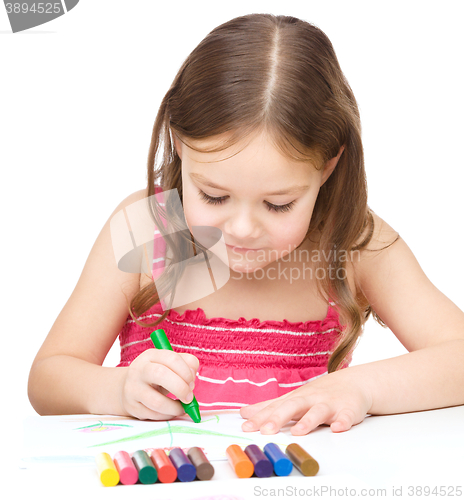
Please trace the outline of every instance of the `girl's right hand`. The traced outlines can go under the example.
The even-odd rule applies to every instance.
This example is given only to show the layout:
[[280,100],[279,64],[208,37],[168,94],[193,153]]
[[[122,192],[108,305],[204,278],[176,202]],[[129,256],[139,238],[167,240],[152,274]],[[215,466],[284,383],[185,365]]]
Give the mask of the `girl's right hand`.
[[128,368],[126,376],[123,382],[121,400],[123,407],[128,414],[142,420],[166,420],[185,413],[181,403],[166,396],[171,393],[183,402],[188,403],[192,401],[195,378],[199,364],[198,358],[190,354],[152,348],[140,354],[131,364]]

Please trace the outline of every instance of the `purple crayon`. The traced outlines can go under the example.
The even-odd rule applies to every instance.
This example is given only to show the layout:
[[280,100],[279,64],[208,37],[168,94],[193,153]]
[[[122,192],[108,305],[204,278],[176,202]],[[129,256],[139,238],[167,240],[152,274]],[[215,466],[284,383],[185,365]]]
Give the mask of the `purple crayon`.
[[253,463],[255,475],[260,478],[269,477],[273,475],[273,466],[269,459],[265,455],[261,449],[255,444],[251,444],[246,447],[244,451],[252,463]]
[[181,448],[174,448],[169,452],[169,457],[171,461],[175,467],[177,471],[177,476],[180,482],[189,482],[194,480],[196,476],[196,470],[194,466],[189,459],[185,454]]

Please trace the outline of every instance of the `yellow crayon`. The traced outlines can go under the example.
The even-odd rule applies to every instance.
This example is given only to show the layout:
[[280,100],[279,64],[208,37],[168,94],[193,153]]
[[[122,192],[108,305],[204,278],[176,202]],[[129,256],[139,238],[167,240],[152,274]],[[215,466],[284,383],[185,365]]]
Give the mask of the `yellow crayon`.
[[103,452],[98,454],[95,458],[97,467],[98,474],[101,481],[104,486],[116,486],[119,482],[119,474],[109,454]]

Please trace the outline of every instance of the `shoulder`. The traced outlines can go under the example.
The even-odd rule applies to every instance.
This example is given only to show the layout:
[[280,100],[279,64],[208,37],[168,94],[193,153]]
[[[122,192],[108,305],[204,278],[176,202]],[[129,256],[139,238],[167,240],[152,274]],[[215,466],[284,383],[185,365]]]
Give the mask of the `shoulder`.
[[119,203],[111,215],[112,215],[134,203],[148,197],[148,190],[147,188],[143,188],[130,194]]
[[386,245],[390,246],[400,238],[399,233],[389,225],[389,224],[373,211],[369,208],[369,213],[372,218],[372,223],[368,225],[365,231],[366,235],[368,231],[372,230],[372,236],[366,248],[371,252],[384,249]]
[[127,320],[130,301],[139,290],[139,276],[137,272],[123,271],[118,267],[117,254],[129,250],[127,244],[132,242],[122,230],[119,234],[119,240],[115,240],[111,232],[111,221],[128,206],[146,197],[147,190],[143,189],[132,193],[122,200],[107,219],[91,249],[79,279],[72,293],[52,327],[36,359],[59,354],[65,354],[98,364],[102,364],[108,351]]
[[360,293],[366,297],[367,303],[371,304],[365,292],[371,287],[373,280],[380,279],[383,273],[387,272],[398,258],[409,250],[397,231],[378,215],[370,209],[369,212],[368,223],[364,230],[357,241],[355,247],[350,254],[354,280],[358,294]]
[[385,255],[385,251],[394,245],[401,246],[400,242],[401,238],[398,232],[394,229],[384,220],[373,211],[369,210],[368,224],[356,242],[355,246],[351,252],[351,261],[355,272],[356,280],[362,279],[365,272],[368,272],[369,267],[374,261],[379,260],[381,254]]
[[371,266],[376,266],[379,254],[387,248],[397,243],[399,239],[399,235],[394,229],[375,213],[369,209],[369,215],[366,226],[363,230],[354,244],[354,247],[350,250],[343,251],[343,255],[339,253],[339,258],[345,262],[346,273],[346,277],[350,290],[361,308],[366,309],[370,304],[369,300],[364,292],[366,280],[369,276],[371,271]]

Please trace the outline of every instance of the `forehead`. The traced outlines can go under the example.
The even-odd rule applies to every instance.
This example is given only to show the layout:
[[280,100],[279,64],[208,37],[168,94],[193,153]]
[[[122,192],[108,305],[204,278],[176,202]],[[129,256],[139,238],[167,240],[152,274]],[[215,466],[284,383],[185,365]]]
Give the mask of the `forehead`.
[[305,157],[304,161],[292,158],[277,147],[267,134],[259,133],[244,137],[231,144],[231,134],[222,134],[207,139],[195,140],[189,139],[182,142],[182,158],[184,163],[201,170],[203,165],[215,163],[227,165],[258,165],[267,166],[269,170],[285,170],[289,168],[295,171],[317,170],[317,163],[315,159]]

